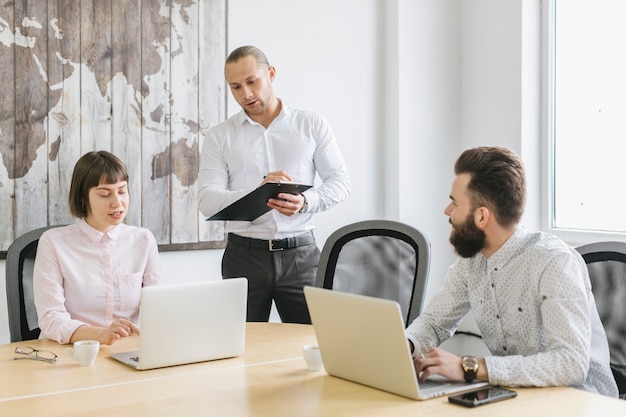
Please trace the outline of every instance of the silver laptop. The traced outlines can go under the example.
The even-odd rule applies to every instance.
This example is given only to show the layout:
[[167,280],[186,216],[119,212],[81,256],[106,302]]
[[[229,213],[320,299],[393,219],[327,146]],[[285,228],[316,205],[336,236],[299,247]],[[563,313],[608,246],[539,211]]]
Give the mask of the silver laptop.
[[234,278],[208,282],[142,287],[140,311],[140,337],[139,350],[114,354],[111,357],[136,369],[143,370],[234,357],[243,354],[245,345],[245,331],[247,300],[247,278]]
[[404,325],[399,304],[393,301],[314,287],[305,287],[304,291],[320,350],[325,371],[330,375],[417,400],[422,400],[488,386],[487,382],[464,383],[451,381],[438,377],[422,383],[418,382],[412,358],[404,332]]

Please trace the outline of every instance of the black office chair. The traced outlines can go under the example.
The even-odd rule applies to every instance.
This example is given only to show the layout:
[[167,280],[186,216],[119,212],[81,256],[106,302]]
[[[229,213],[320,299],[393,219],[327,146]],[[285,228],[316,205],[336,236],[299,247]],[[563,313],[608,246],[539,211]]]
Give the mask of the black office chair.
[[34,302],[32,285],[34,262],[39,239],[43,232],[54,226],[40,228],[24,234],[12,242],[7,251],[6,260],[6,287],[9,327],[11,342],[36,339],[39,337],[40,331]]
[[421,313],[430,264],[430,243],[424,234],[409,225],[393,221],[383,220],[369,220],[355,223],[342,227],[330,235],[323,246],[317,273],[316,286],[341,291],[394,300],[399,303],[407,326]]
[[620,392],[620,398],[626,399],[626,242],[597,242],[578,247],[577,251],[582,255],[587,265],[594,295],[600,317],[606,332],[609,344],[611,368]]

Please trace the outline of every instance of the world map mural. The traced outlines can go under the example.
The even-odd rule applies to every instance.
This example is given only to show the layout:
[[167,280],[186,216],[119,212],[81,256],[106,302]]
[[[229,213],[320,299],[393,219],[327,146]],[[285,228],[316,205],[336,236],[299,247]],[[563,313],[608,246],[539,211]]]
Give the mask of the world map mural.
[[79,157],[90,150],[109,150],[121,158],[129,169],[131,202],[126,223],[149,228],[153,232],[162,250],[223,247],[223,223],[205,222],[198,212],[196,194],[199,153],[205,132],[225,118],[225,88],[223,66],[226,53],[226,0],[34,0],[0,4],[0,252],[5,251],[14,239],[24,233],[42,226],[73,223],[67,203],[72,169]]

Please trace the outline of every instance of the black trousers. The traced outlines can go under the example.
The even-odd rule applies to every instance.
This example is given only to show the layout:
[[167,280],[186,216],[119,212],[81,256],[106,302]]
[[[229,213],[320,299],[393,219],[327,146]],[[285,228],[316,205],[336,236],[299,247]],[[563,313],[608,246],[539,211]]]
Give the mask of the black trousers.
[[227,278],[247,277],[248,283],[247,322],[268,322],[270,314],[273,299],[282,322],[311,324],[311,322],[303,291],[303,286],[315,284],[320,252],[315,242],[295,248],[272,252],[267,250],[243,247],[229,242],[225,250],[222,261],[222,277]]

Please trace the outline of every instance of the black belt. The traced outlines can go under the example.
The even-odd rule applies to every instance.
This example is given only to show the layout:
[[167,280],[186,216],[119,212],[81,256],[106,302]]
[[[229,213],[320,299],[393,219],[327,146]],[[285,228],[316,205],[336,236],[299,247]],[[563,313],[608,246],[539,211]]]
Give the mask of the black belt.
[[316,242],[312,231],[310,231],[301,235],[293,237],[281,239],[269,240],[257,239],[241,236],[231,233],[228,234],[228,242],[251,249],[257,249],[269,251],[280,251],[286,249],[291,249],[310,244]]

